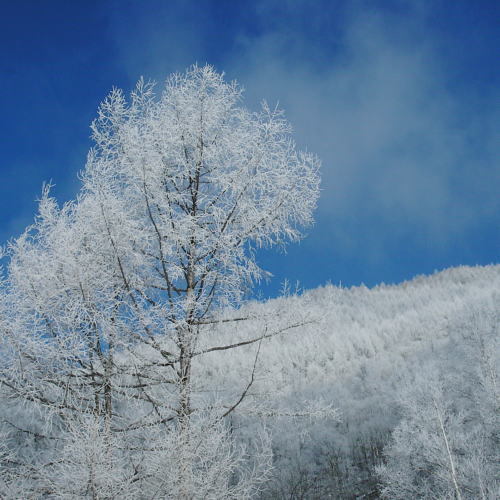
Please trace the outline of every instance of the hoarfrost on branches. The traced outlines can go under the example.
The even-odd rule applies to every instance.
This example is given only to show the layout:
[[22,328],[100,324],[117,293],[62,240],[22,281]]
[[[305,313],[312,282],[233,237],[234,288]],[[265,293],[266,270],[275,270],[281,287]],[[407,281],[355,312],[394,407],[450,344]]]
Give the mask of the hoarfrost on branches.
[[[231,450],[223,417],[237,409],[253,381],[261,341],[274,333],[267,328],[245,343],[259,345],[250,382],[239,398],[218,405],[213,396],[196,392],[195,361],[208,351],[231,349],[236,345],[210,345],[210,326],[218,323],[217,308],[230,304],[237,309],[247,288],[265,274],[255,262],[255,250],[262,246],[282,245],[300,238],[300,227],[310,225],[319,190],[318,161],[314,155],[296,151],[290,128],[281,111],[263,104],[260,112],[251,112],[240,105],[242,90],[235,82],[228,83],[211,66],[192,66],[186,73],[172,75],[157,96],[153,84],[140,79],[128,102],[121,90],[114,89],[101,105],[91,128],[95,145],[81,174],[82,188],[76,200],[59,207],[50,194],[50,185],[44,188],[37,219],[20,238],[10,243],[6,282],[2,289],[2,399],[7,402],[2,415],[7,427],[21,436],[14,460],[29,470],[29,489],[66,496],[64,481],[80,477],[80,495],[111,498],[122,496],[122,484],[128,484],[129,495],[147,498],[165,497],[167,491],[177,491],[176,498],[191,498],[201,490],[208,499],[249,495],[268,474],[269,444],[261,439],[254,454],[263,460],[250,460],[243,450]],[[242,462],[260,474],[241,475],[239,484],[234,464]],[[216,495],[206,481],[220,481]],[[235,317],[223,320],[236,323],[246,318]],[[175,490],[169,473],[177,477]]]

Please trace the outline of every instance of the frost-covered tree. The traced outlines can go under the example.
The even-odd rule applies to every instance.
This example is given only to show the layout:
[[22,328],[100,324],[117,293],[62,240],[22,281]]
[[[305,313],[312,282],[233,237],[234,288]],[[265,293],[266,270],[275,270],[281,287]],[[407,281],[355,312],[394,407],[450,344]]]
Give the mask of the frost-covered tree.
[[399,400],[402,416],[400,423],[394,430],[391,443],[385,449],[387,463],[378,469],[383,483],[383,497],[393,499],[419,498],[428,499],[438,498],[463,499],[495,499],[500,495],[500,484],[498,480],[499,446],[498,440],[500,395],[498,389],[498,312],[493,308],[484,308],[479,315],[475,314],[467,324],[462,326],[462,335],[457,335],[457,344],[450,343],[447,347],[447,360],[436,356],[426,363],[422,372],[411,381],[400,388]]
[[[239,397],[221,406],[209,395],[197,393],[192,371],[197,359],[208,353],[255,343],[255,371],[261,341],[277,332],[267,327],[243,341],[221,345],[210,343],[211,327],[221,321],[216,312],[220,306],[233,305],[235,314],[222,320],[237,325],[244,319],[236,313],[247,288],[264,275],[255,260],[256,248],[283,244],[300,238],[300,228],[310,224],[319,192],[318,159],[312,154],[296,151],[289,125],[281,111],[263,104],[261,111],[252,113],[240,105],[242,89],[235,83],[228,83],[211,66],[194,66],[185,73],[172,75],[158,96],[153,85],[140,80],[128,101],[120,90],[114,89],[101,105],[91,129],[95,143],[81,177],[83,186],[76,200],[59,207],[46,186],[41,199],[38,217],[22,236],[8,245],[6,278],[1,297],[1,418],[9,432],[18,436],[14,459],[22,470],[29,470],[29,488],[65,497],[64,482],[78,476],[81,496],[113,498],[124,495],[119,481],[130,485],[129,495],[164,498],[176,491],[175,498],[194,498],[200,490],[208,498],[231,498],[236,484],[246,485],[237,496],[251,495],[256,483],[233,468],[245,455],[229,447],[222,419],[239,406],[253,381],[254,372]],[[249,464],[264,477],[269,453],[261,446],[263,465]],[[217,493],[204,481],[212,477],[218,484]]]

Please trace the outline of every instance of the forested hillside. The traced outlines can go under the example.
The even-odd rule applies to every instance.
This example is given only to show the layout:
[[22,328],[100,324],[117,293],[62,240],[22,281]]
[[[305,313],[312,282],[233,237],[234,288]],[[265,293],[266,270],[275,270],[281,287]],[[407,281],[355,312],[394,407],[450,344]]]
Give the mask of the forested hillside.
[[[193,358],[193,405],[232,409],[227,418],[233,440],[231,446],[211,423],[204,429],[214,433],[214,438],[199,437],[204,460],[221,460],[221,454],[239,480],[255,473],[263,484],[252,493],[263,498],[389,498],[498,498],[498,334],[500,294],[500,265],[481,267],[458,267],[397,285],[344,288],[330,285],[262,303],[252,302],[239,309],[228,309],[203,330],[197,352],[262,337],[260,341],[232,349],[218,349]],[[58,424],[41,421],[42,415],[30,412],[29,406],[12,400],[12,393],[6,390],[2,396],[3,467],[3,495],[12,499],[21,491],[31,491],[29,465],[22,476],[14,465],[26,460],[40,474],[33,462],[43,462],[44,453],[59,462],[57,467],[48,459],[41,468],[49,474],[80,474],[78,481],[85,483],[84,465],[91,459],[114,475],[123,465],[81,445],[102,437],[99,430],[72,429],[72,448],[64,447],[54,455],[51,439],[44,438],[44,433],[55,435]],[[149,354],[147,349],[123,355],[117,366],[129,364]],[[143,498],[132,482],[119,492],[122,498]],[[141,409],[130,400],[129,411],[123,400],[118,407],[136,417]],[[265,465],[271,449],[273,467],[270,474]],[[236,461],[241,471],[231,461],[241,446],[242,453]],[[70,493],[71,486],[61,498],[81,498]],[[111,499],[118,495],[116,485],[109,489]],[[247,493],[234,492],[234,498],[246,498]],[[165,461],[155,466],[171,467],[171,462]],[[166,441],[174,449],[180,443]],[[46,498],[40,493],[29,498]]]
[[[380,493],[379,480],[384,479],[386,498],[452,498],[456,494],[452,468],[462,498],[496,498],[499,492],[495,464],[498,459],[498,332],[500,305],[500,265],[481,267],[458,267],[396,285],[380,285],[372,289],[364,287],[343,288],[331,285],[284,298],[249,305],[237,314],[268,318],[239,323],[236,333],[233,325],[213,335],[250,337],[264,331],[266,324],[276,322],[283,326],[310,321],[307,325],[292,329],[264,342],[259,355],[257,376],[245,405],[249,414],[271,415],[265,420],[273,436],[275,481],[263,498],[376,498]],[[220,378],[220,398],[228,392],[234,398],[238,382],[244,386],[251,373],[256,351],[255,345],[227,353],[217,353],[198,368],[209,385]],[[319,400],[338,409],[338,418],[310,419]],[[243,407],[235,418],[243,432],[248,421]],[[376,473],[375,468],[388,461],[387,466]],[[439,429],[439,415],[443,418],[444,429]],[[231,380],[230,386],[224,386],[222,380]],[[397,427],[396,441],[390,436]],[[450,442],[450,454],[446,449],[446,439]]]

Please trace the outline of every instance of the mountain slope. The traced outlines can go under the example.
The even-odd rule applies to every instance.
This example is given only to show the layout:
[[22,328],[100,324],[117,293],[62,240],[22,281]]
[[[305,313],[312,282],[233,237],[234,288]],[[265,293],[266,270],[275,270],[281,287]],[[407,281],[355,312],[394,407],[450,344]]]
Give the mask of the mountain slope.
[[[464,343],[464,334],[477,328],[477,318],[488,318],[480,328],[495,328],[500,310],[500,264],[481,267],[457,267],[428,276],[421,276],[398,285],[382,285],[369,289],[363,286],[346,289],[329,285],[294,296],[247,305],[243,310],[226,312],[225,317],[249,315],[258,319],[226,324],[206,337],[206,346],[236,342],[235,338],[251,338],[301,322],[305,324],[263,341],[258,358],[256,380],[249,391],[251,395],[239,409],[241,428],[250,425],[244,415],[259,413],[278,415],[267,419],[267,425],[273,430],[278,478],[272,494],[280,498],[290,497],[321,498],[327,494],[347,498],[378,491],[374,467],[382,461],[382,448],[389,442],[391,433],[400,418],[398,400],[402,386],[411,382],[429,361],[444,367],[443,359],[463,356],[453,345]],[[200,391],[214,385],[218,387],[217,397],[229,404],[235,400],[248,383],[257,351],[257,345],[214,353],[197,367],[201,376]],[[341,420],[327,418],[321,421],[283,416],[310,408],[318,399],[339,409]]]

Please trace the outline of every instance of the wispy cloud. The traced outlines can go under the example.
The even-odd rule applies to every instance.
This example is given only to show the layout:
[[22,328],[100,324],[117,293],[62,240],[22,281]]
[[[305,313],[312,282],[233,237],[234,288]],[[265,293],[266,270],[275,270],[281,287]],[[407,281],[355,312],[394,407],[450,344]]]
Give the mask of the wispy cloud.
[[363,228],[372,242],[381,246],[396,233],[406,234],[410,225],[422,243],[444,245],[497,208],[498,165],[494,164],[499,148],[493,137],[496,116],[484,102],[464,103],[448,89],[447,75],[441,70],[441,60],[431,38],[426,39],[416,11],[415,18],[391,17],[398,29],[393,29],[385,16],[358,10],[350,13],[350,20],[338,34],[337,45],[328,53],[310,55],[323,61],[319,66],[298,55],[307,53],[307,47],[299,46],[293,32],[281,26],[252,39],[243,40],[230,67],[247,84],[252,96],[261,95],[273,100],[279,98],[295,126],[299,140],[322,157],[324,181],[320,212],[322,231],[327,225],[332,234],[348,239],[350,227]]
[[[427,27],[431,12],[421,2],[401,1],[390,12],[369,8],[369,2],[290,2],[265,0],[242,6],[242,16],[251,20],[252,30],[243,24],[229,33],[219,31],[224,24],[214,17],[221,13],[193,7],[195,3],[172,2],[166,7],[159,4],[149,11],[137,8],[124,19],[119,13],[112,16],[111,23],[121,60],[132,80],[141,74],[161,78],[196,61],[212,63],[247,87],[246,102],[254,108],[263,97],[273,104],[278,101],[294,126],[299,145],[317,153],[323,161],[323,190],[316,227],[310,234],[313,244],[331,246],[338,253],[359,252],[360,259],[383,259],[385,253],[410,247],[445,253],[452,247],[465,241],[480,227],[492,237],[492,229],[486,226],[496,219],[499,209],[497,189],[500,184],[499,143],[494,130],[499,117],[487,100],[498,96],[467,95],[467,89],[456,85],[436,35]],[[214,45],[220,37],[224,40],[214,52]]]

